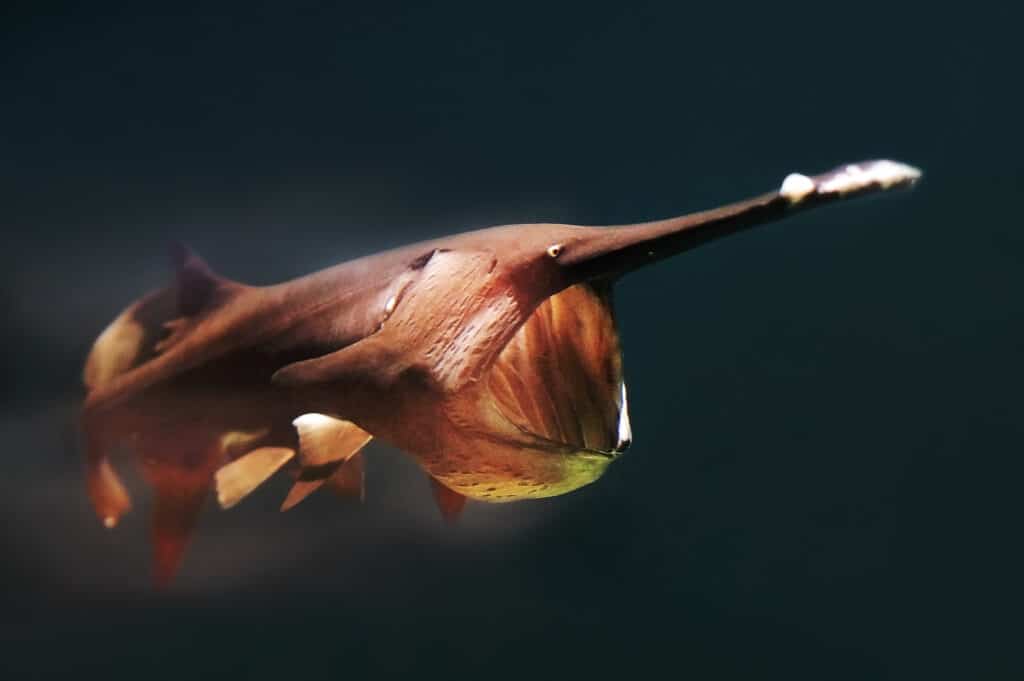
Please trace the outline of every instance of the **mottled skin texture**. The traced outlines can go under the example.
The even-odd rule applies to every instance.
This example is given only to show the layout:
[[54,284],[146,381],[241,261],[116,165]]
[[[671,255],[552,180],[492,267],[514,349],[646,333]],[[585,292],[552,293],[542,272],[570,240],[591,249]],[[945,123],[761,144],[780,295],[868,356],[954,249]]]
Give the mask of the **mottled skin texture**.
[[[858,184],[844,183],[843,168],[798,185],[800,194],[774,192],[703,213],[634,226],[588,227],[548,224],[514,225],[471,232],[361,258],[299,279],[270,287],[250,287],[216,276],[195,255],[179,253],[177,282],[129,307],[98,339],[84,371],[89,393],[83,410],[91,497],[101,518],[111,527],[130,504],[105,455],[118,443],[129,443],[158,496],[154,518],[158,577],[169,579],[216,469],[259,446],[298,447],[291,420],[308,412],[337,418],[341,428],[361,429],[412,454],[433,478],[458,495],[496,502],[557,495],[596,480],[624,447],[622,366],[610,303],[611,286],[622,274],[705,242],[819,204],[872,191],[911,184],[917,176],[873,178],[869,171],[857,173]],[[442,508],[461,508],[446,492]],[[338,466],[354,453],[338,455]]]

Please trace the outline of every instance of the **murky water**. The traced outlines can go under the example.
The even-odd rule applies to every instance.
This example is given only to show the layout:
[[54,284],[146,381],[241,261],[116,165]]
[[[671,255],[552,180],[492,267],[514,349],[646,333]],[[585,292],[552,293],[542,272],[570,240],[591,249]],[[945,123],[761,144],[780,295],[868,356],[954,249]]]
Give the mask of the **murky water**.
[[[243,23],[206,17],[34,16],[13,24],[3,69],[11,91],[0,194],[5,233],[2,261],[4,474],[0,477],[1,678],[410,678],[623,678],[663,671],[698,678],[1017,678],[1024,556],[1018,548],[1024,269],[1019,223],[1019,158],[1005,151],[1016,125],[998,40],[987,32],[984,50],[964,24],[952,43],[921,30],[916,16],[853,17],[818,24],[818,15],[756,17],[724,33],[736,18],[708,8],[639,12],[591,7],[585,12],[483,16],[482,12],[331,10],[307,18],[242,8]],[[597,482],[560,498],[496,505],[471,502],[453,527],[439,517],[428,481],[408,456],[375,441],[366,448],[366,502],[317,494],[286,514],[277,510],[292,481],[276,476],[229,512],[209,498],[179,574],[168,590],[153,590],[147,534],[151,495],[131,466],[122,467],[136,506],[112,532],[90,509],[76,427],[81,366],[93,338],[131,299],[167,281],[166,244],[187,241],[223,274],[255,284],[280,281],[357,256],[461,229],[528,221],[613,224],[674,215],[771,189],[790,171],[817,172],[844,160],[883,155],[920,164],[928,179],[912,194],[828,208],[723,241],[629,276],[615,291],[635,443]],[[913,74],[865,46],[865,38],[918,56]]]

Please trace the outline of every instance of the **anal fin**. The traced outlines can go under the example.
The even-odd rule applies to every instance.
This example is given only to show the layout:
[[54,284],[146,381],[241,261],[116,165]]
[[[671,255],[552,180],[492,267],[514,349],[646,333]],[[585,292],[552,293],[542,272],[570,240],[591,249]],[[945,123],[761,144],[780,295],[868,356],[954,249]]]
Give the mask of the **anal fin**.
[[159,588],[167,586],[179,569],[186,547],[195,529],[202,506],[209,491],[209,483],[202,484],[166,486],[158,488],[151,520],[154,566],[154,581]]
[[447,487],[431,476],[430,480],[435,500],[444,520],[449,523],[454,523],[461,514],[466,502],[466,497],[459,493]]

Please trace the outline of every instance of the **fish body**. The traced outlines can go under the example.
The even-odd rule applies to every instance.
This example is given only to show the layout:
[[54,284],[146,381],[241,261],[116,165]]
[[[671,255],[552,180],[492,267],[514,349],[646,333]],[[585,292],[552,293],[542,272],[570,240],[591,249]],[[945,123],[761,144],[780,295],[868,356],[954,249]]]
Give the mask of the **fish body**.
[[131,449],[144,477],[156,491],[153,525],[157,578],[164,582],[173,575],[204,500],[215,487],[221,506],[232,506],[281,468],[291,464],[297,479],[282,507],[289,508],[325,484],[343,493],[363,495],[361,448],[375,436],[413,455],[430,477],[443,515],[454,518],[467,498],[500,503],[567,493],[599,478],[631,440],[621,353],[612,304],[612,288],[623,274],[705,242],[806,208],[859,194],[914,184],[919,172],[889,160],[847,165],[820,176],[790,175],[778,191],[702,213],[650,223],[613,227],[537,224],[496,227],[429,241],[358,259],[289,282],[265,287],[248,286],[216,275],[200,258],[183,248],[176,251],[174,283],[133,303],[99,336],[86,363],[84,378],[88,391],[83,410],[89,492],[99,517],[111,528],[130,507],[128,495],[107,455],[122,444]]

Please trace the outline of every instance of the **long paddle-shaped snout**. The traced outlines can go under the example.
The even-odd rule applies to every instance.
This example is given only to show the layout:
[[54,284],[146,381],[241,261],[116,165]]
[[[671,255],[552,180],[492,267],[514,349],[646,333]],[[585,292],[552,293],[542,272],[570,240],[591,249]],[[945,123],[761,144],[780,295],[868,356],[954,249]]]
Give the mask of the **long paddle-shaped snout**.
[[794,173],[786,177],[778,190],[725,206],[680,217],[640,224],[588,229],[561,256],[560,263],[571,280],[580,281],[613,277],[693,248],[712,240],[793,214],[802,210],[861,195],[912,186],[921,176],[921,171],[909,165],[889,160],[873,160],[845,165],[813,177]]

